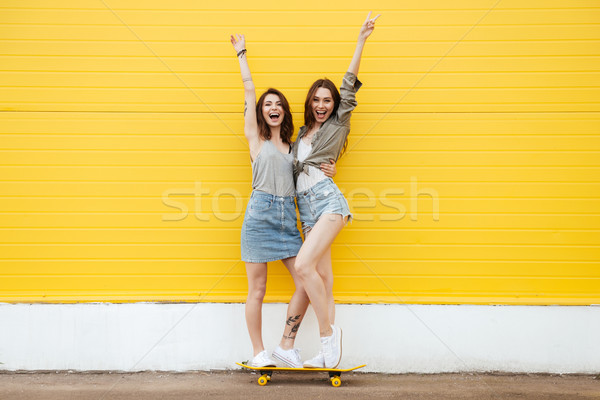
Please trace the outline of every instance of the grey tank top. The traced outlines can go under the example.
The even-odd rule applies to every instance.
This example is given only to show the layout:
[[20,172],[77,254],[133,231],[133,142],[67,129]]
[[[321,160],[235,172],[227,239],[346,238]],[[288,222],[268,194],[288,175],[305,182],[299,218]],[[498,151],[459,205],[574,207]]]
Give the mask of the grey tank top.
[[293,179],[293,154],[282,154],[269,139],[264,143],[258,155],[252,164],[252,186],[254,190],[259,190],[277,196],[295,196],[295,187]]

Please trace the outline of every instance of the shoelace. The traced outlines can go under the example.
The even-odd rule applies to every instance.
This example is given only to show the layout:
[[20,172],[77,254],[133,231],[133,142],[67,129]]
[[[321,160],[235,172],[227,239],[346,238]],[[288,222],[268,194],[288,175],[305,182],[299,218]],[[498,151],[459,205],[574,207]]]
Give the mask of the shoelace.
[[301,359],[299,349],[295,348],[292,351],[292,355],[294,364],[301,364]]

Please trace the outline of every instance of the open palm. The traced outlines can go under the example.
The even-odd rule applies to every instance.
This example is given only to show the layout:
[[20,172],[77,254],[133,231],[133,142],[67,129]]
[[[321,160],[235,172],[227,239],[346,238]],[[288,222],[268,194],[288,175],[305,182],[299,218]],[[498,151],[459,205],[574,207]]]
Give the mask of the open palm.
[[237,35],[231,35],[231,42],[236,52],[238,52],[244,49],[245,49],[245,35],[235,34]]

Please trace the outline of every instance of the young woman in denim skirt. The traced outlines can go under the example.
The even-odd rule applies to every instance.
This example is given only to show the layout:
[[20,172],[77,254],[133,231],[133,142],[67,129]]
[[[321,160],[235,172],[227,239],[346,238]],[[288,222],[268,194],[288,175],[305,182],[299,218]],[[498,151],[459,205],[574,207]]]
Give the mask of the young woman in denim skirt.
[[321,368],[336,368],[340,362],[342,353],[342,333],[340,328],[334,324],[335,310],[332,290],[333,286],[333,277],[331,261],[331,244],[351,216],[347,201],[332,179],[324,175],[318,168],[320,164],[331,159],[337,160],[347,145],[351,114],[357,104],[355,95],[362,84],[357,78],[363,48],[367,39],[374,30],[375,22],[379,15],[371,19],[370,12],[360,30],[356,48],[348,70],[345,75],[339,93],[335,85],[329,79],[319,79],[310,88],[305,101],[304,125],[301,129],[293,146],[294,166],[298,204],[305,240],[296,258],[295,268],[313,307],[318,321],[321,340],[321,349],[317,356],[304,362],[304,367]]
[[[267,280],[267,262],[281,260],[292,276],[296,289],[289,303],[283,337],[272,355],[287,366],[302,367],[298,351],[293,347],[296,334],[308,306],[309,300],[297,276],[294,266],[295,257],[303,243],[297,225],[291,146],[291,138],[294,130],[290,107],[284,95],[276,89],[268,89],[257,102],[255,90],[246,56],[245,36],[241,35],[232,36],[231,40],[238,57],[245,91],[244,132],[249,146],[253,177],[252,182],[253,190],[245,214],[241,235],[241,247],[242,259],[245,263],[248,282],[248,294],[245,311],[247,325],[255,356],[250,364],[256,367],[275,366],[274,362],[264,348],[262,337],[262,306]],[[335,175],[335,166],[328,163],[323,170],[330,176]]]

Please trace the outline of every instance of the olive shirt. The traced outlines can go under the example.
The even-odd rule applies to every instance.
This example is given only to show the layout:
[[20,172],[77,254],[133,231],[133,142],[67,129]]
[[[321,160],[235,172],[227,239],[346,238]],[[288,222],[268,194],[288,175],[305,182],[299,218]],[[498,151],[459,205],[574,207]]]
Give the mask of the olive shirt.
[[294,182],[296,182],[299,174],[303,172],[309,174],[309,165],[319,169],[321,163],[329,163],[329,159],[337,160],[343,148],[345,142],[350,131],[350,121],[351,113],[357,105],[355,96],[362,84],[352,72],[345,72],[340,90],[341,100],[335,115],[330,116],[328,120],[324,122],[320,128],[313,137],[311,142],[312,150],[306,159],[301,163],[298,159],[298,152],[299,142],[306,133],[306,126],[301,127],[297,138],[293,145],[292,149],[294,161],[293,162]]

